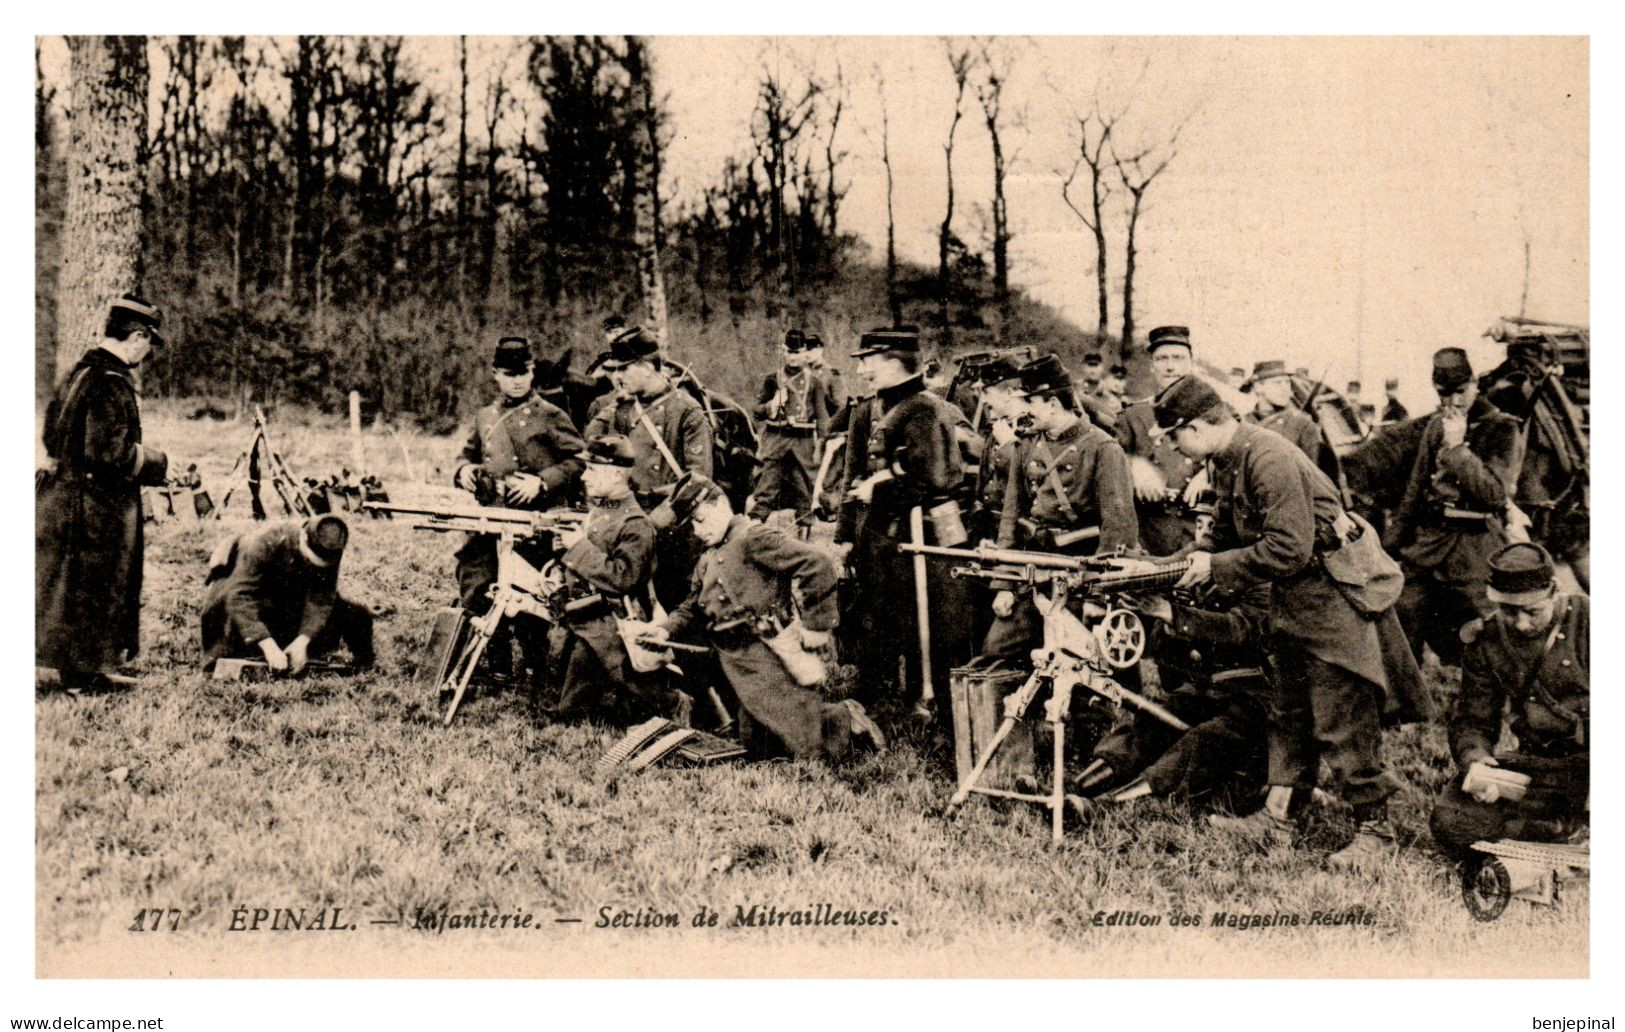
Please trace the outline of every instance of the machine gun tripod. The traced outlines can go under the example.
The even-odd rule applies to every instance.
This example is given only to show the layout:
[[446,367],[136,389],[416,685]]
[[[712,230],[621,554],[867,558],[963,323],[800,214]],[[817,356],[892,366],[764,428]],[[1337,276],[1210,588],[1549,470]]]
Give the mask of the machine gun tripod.
[[[1043,645],[1032,652],[1033,672],[1022,685],[1004,699],[1004,719],[952,796],[945,811],[951,817],[973,793],[1040,804],[1051,810],[1053,843],[1061,843],[1066,799],[1065,739],[1074,693],[1080,689],[1092,696],[1090,702],[1134,707],[1183,732],[1190,726],[1160,705],[1121,685],[1113,675],[1137,665],[1147,643],[1144,625],[1132,609],[1109,605],[1088,625],[1068,608],[1073,597],[1110,603],[1116,595],[1172,587],[1190,567],[1189,560],[1155,562],[1116,556],[1080,558],[1037,552],[992,548],[962,549],[903,544],[902,550],[970,561],[954,569],[954,576],[1030,585],[1043,621]],[[1042,720],[1052,728],[1052,791],[1043,794],[995,788],[980,784],[990,762],[1044,690],[1049,691]],[[1049,589],[1047,598],[1037,592],[1041,586]]]

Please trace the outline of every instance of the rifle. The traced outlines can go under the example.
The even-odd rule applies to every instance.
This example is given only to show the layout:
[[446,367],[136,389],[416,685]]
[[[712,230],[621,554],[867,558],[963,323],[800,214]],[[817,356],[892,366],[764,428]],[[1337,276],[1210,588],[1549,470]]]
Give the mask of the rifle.
[[518,539],[532,538],[545,533],[579,528],[586,519],[586,513],[567,509],[532,511],[497,507],[475,506],[408,504],[371,501],[364,501],[361,509],[375,513],[398,514],[414,518],[413,528],[439,532],[462,531],[479,534],[493,534]]

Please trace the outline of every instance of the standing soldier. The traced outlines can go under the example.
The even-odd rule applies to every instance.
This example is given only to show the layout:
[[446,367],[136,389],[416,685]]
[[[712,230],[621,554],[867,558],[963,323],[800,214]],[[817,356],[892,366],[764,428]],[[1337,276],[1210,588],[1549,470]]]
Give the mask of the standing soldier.
[[580,527],[559,532],[557,542],[564,550],[558,561],[564,579],[553,605],[559,620],[551,636],[563,682],[560,701],[548,711],[556,720],[580,718],[620,689],[634,697],[643,707],[687,725],[691,714],[692,700],[667,686],[661,673],[643,674],[633,671],[617,620],[646,620],[650,578],[655,564],[656,530],[636,500],[629,480],[636,463],[635,451],[623,436],[594,437],[582,456],[589,517]]
[[43,434],[47,463],[36,475],[36,667],[55,669],[65,690],[104,690],[118,683],[109,679],[116,667],[139,652],[139,614],[143,567],[142,485],[162,485],[168,472],[165,453],[144,445],[134,372],[153,347],[163,345],[160,310],[131,294],[110,302],[102,343],[86,353],[58,387],[46,411]]
[[800,330],[787,331],[782,347],[782,370],[765,378],[755,411],[759,427],[758,464],[750,516],[761,521],[778,509],[791,509],[799,520],[811,511],[813,480],[819,469],[822,443],[829,435],[840,407],[824,374],[806,366],[807,345],[818,338],[807,338]]
[[[713,442],[711,428],[698,402],[688,392],[676,388],[666,373],[655,336],[639,326],[618,333],[612,344],[611,357],[604,361],[617,390],[614,398],[600,408],[585,431],[588,440],[607,435],[625,436],[635,456],[629,484],[641,508],[651,513],[669,494],[675,481],[688,470],[710,476],[713,468]],[[699,553],[691,535],[661,528],[657,551],[661,559],[654,576],[655,592],[663,607],[672,608],[686,598],[689,579]]]
[[[1199,549],[1190,553],[1191,567],[1178,586],[1197,589],[1210,581],[1226,592],[1242,592],[1256,583],[1270,583],[1270,658],[1276,681],[1269,714],[1269,790],[1263,810],[1245,818],[1213,818],[1215,826],[1290,841],[1301,809],[1314,789],[1323,759],[1354,809],[1358,830],[1355,840],[1328,859],[1335,866],[1355,865],[1390,851],[1393,834],[1387,818],[1387,801],[1398,785],[1382,763],[1380,722],[1385,688],[1400,693],[1415,688],[1416,667],[1385,651],[1378,621],[1356,610],[1320,559],[1346,545],[1349,522],[1333,484],[1308,458],[1278,435],[1242,422],[1207,383],[1189,376],[1163,391],[1154,403],[1158,427],[1190,458],[1212,462],[1220,516],[1217,534],[1237,546],[1213,553]],[[1403,674],[1414,683],[1393,683]]]
[[[854,410],[847,441],[855,462],[849,496],[862,510],[843,510],[843,528],[856,535],[851,557],[855,589],[850,611],[859,618],[863,647],[859,661],[862,691],[876,692],[895,678],[900,650],[905,662],[906,698],[920,701],[924,685],[920,658],[914,563],[897,546],[911,539],[911,511],[917,507],[927,511],[955,500],[964,481],[956,425],[965,419],[958,409],[925,389],[917,328],[898,327],[864,332],[854,356],[875,392],[873,403]],[[948,671],[971,657],[970,623],[959,616],[968,610],[969,594],[963,581],[951,577],[945,564],[929,562],[926,587],[933,611],[946,617],[930,624],[932,694],[946,697]]]
[[[1501,550],[1492,560],[1487,591],[1494,613],[1463,628],[1465,645],[1460,701],[1450,729],[1450,746],[1463,776],[1444,788],[1430,821],[1436,841],[1455,856],[1466,854],[1475,841],[1502,838],[1560,842],[1584,823],[1589,793],[1589,597],[1556,591],[1552,557],[1538,545],[1517,542]],[[1530,776],[1530,783],[1520,799],[1500,798],[1480,785],[1499,771]],[[1515,746],[1497,752],[1497,743],[1503,739],[1503,718],[1509,723]]]
[[1314,419],[1295,405],[1291,377],[1282,360],[1267,360],[1256,363],[1249,383],[1257,400],[1254,410],[1247,415],[1247,421],[1278,433],[1299,448],[1313,461],[1319,462],[1322,451],[1322,437],[1320,429]]
[[1108,370],[1096,395],[1096,399],[1103,410],[1111,415],[1115,424],[1126,406],[1125,395],[1128,372],[1126,366],[1114,363]]
[[[997,539],[1000,546],[1082,555],[1131,549],[1137,545],[1137,526],[1127,462],[1119,445],[1107,434],[1080,417],[1069,376],[1056,355],[1046,355],[1020,370],[1021,393],[1033,420],[1033,431],[1018,455],[1014,475],[1008,478]],[[1004,658],[1026,655],[1041,637],[1042,621],[1029,589],[1019,592],[1011,586],[999,591],[992,602],[995,621],[983,645],[983,655]]]
[[1442,664],[1459,666],[1461,651],[1459,631],[1470,621],[1491,611],[1485,593],[1490,557],[1506,543],[1505,518],[1518,472],[1518,423],[1481,397],[1466,355],[1461,348],[1443,348],[1434,356],[1433,381],[1441,404],[1424,429],[1404,493],[1388,528],[1387,547],[1403,560],[1406,580],[1398,608],[1414,654],[1420,657],[1424,642],[1432,647]]
[[[740,703],[740,741],[755,755],[770,755],[775,745],[797,757],[820,755],[839,761],[850,753],[854,735],[867,737],[875,748],[884,747],[884,737],[856,700],[828,703],[813,690],[822,665],[809,651],[827,647],[837,618],[835,565],[822,551],[734,512],[724,492],[708,478],[692,474],[676,487],[671,503],[676,527],[689,527],[705,548],[695,571],[690,596],[664,623],[652,629],[656,637],[682,639],[690,632],[704,630]],[[799,616],[792,601],[792,592],[800,599]]]
[[1082,363],[1082,390],[1085,394],[1092,395],[1098,394],[1101,387],[1105,372],[1105,367],[1101,355],[1097,352],[1089,352],[1084,357]]
[[[1129,459],[1138,516],[1139,537],[1143,546],[1154,555],[1163,556],[1175,553],[1191,540],[1193,528],[1182,516],[1182,501],[1200,465],[1179,452],[1166,436],[1155,434],[1156,424],[1152,398],[1125,407],[1115,428],[1118,440]],[[1190,331],[1184,326],[1162,326],[1150,331],[1147,347],[1160,393],[1194,369]]]
[[1408,419],[1408,410],[1398,398],[1397,394],[1400,384],[1398,378],[1388,378],[1385,382],[1386,401],[1380,418],[1383,424],[1402,422]]
[[[474,493],[479,502],[541,511],[559,506],[575,493],[581,470],[579,454],[585,445],[567,413],[533,391],[533,363],[528,339],[510,336],[498,341],[493,360],[493,375],[500,397],[477,413],[474,426],[461,454],[461,462],[453,476],[455,486]],[[498,576],[497,535],[470,535],[456,556],[460,600],[465,611],[474,616],[483,615],[491,604],[489,589]],[[534,675],[540,678],[545,664],[546,631],[527,616],[518,624],[526,629],[517,634]],[[551,556],[551,543],[544,540],[521,543],[518,550],[538,568]],[[493,672],[506,675],[505,647],[494,651]]]
[[1016,376],[985,384],[981,393],[981,406],[986,418],[976,489],[976,507],[967,526],[972,540],[994,540],[997,536],[1007,487],[1022,448],[1022,438],[1031,428],[1032,420],[1025,401],[1020,392],[1021,382]]

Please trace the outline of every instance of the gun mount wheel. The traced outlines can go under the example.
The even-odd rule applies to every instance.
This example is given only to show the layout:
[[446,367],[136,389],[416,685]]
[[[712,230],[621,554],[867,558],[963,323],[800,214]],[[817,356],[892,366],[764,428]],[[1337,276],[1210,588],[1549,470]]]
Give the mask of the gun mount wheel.
[[1143,655],[1146,643],[1146,634],[1143,624],[1136,613],[1126,609],[1111,609],[1101,620],[1094,630],[1102,654],[1108,664],[1115,669],[1126,669],[1135,665]]
[[1464,866],[1462,877],[1462,897],[1467,910],[1476,919],[1483,922],[1493,922],[1503,914],[1512,896],[1512,890],[1510,874],[1501,859],[1492,855],[1481,855]]

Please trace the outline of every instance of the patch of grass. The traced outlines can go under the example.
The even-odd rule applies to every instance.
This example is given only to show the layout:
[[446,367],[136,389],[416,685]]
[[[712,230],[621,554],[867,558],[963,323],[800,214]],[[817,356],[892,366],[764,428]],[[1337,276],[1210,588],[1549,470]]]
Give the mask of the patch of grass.
[[[1319,861],[1353,832],[1344,814],[1325,813],[1298,850],[1275,854],[1210,833],[1201,815],[1155,800],[1103,816],[1052,847],[1044,811],[977,801],[952,822],[939,816],[952,788],[947,755],[929,740],[905,734],[894,749],[835,771],[819,763],[779,761],[695,770],[658,769],[605,786],[592,779],[592,764],[619,734],[605,725],[546,726],[519,693],[478,694],[448,730],[411,679],[426,650],[431,608],[451,600],[454,540],[356,516],[342,581],[347,594],[394,610],[378,624],[380,667],[362,677],[219,685],[196,672],[199,588],[208,551],[219,536],[251,528],[246,501],[235,497],[224,521],[169,520],[149,528],[140,687],[122,695],[79,700],[51,694],[37,703],[37,924],[42,973],[67,971],[71,958],[126,946],[134,913],[144,907],[181,907],[184,929],[171,942],[208,952],[221,948],[234,907],[341,907],[363,919],[524,909],[544,920],[579,916],[585,924],[545,946],[558,961],[613,949],[599,969],[742,973],[774,971],[768,960],[814,951],[843,973],[1218,974],[1585,975],[1588,965],[1588,892],[1582,882],[1554,909],[1514,902],[1497,924],[1477,924],[1463,910],[1453,873],[1431,847],[1425,814],[1451,769],[1439,726],[1389,731],[1386,756],[1407,787],[1393,807],[1404,850],[1377,876],[1331,873]],[[218,503],[229,466],[248,439],[248,424],[190,420],[161,409],[147,414],[148,438],[182,460],[198,462]],[[443,490],[408,480],[401,442],[422,474],[443,484],[461,439],[368,434],[368,456],[397,500]],[[323,477],[348,461],[349,443],[337,423],[278,417],[272,439],[298,473]],[[804,909],[819,903],[888,915],[884,928],[728,928],[736,907]],[[1212,914],[1335,914],[1367,910],[1370,924],[1233,929],[1211,926]],[[614,932],[591,929],[601,910],[678,914],[683,928]],[[394,928],[360,933],[368,949],[407,953],[442,941]],[[1094,923],[1119,910],[1162,918],[1159,925],[1127,928]],[[703,904],[720,912],[720,927],[696,933],[687,922]],[[1169,927],[1174,913],[1197,916],[1199,928]],[[1449,704],[1456,685],[1432,672]]]

